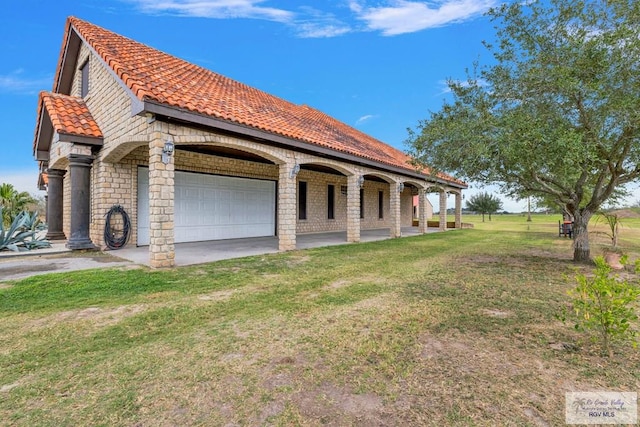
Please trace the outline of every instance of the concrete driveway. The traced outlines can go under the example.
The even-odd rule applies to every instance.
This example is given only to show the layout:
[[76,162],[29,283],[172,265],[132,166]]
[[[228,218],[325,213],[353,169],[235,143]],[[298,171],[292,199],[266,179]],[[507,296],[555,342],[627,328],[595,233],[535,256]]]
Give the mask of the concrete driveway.
[[136,265],[130,261],[112,256],[102,252],[90,252],[74,253],[64,247],[65,243],[54,243],[51,248],[37,250],[30,252],[17,254],[4,252],[0,253],[0,287],[4,280],[15,280],[41,274],[119,266],[126,267],[135,267]]
[[[20,279],[40,274],[109,267],[135,268],[149,265],[148,247],[129,247],[115,251],[93,252],[73,252],[67,249],[64,242],[52,244],[51,248],[16,254],[12,252],[0,252],[0,281]],[[276,237],[255,238],[197,242],[176,244],[176,266],[183,266],[278,252],[278,241]],[[297,235],[297,249],[305,249],[335,245],[346,244],[346,232]],[[362,230],[361,241],[366,242],[389,239],[390,229],[378,229],[374,230]],[[417,227],[402,228],[403,237],[419,234]],[[429,229],[429,232],[438,232],[437,228]]]

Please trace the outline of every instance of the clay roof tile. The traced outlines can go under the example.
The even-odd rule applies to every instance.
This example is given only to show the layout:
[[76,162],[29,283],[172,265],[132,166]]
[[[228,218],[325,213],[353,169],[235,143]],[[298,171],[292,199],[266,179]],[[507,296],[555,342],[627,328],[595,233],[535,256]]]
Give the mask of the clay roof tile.
[[71,135],[96,138],[103,138],[102,133],[98,125],[93,118],[83,99],[55,93],[45,92],[40,92],[40,99],[50,118],[54,129],[57,133]]
[[[69,17],[67,33],[71,27],[81,35],[141,101],[150,101],[248,126],[275,134],[408,170],[414,170],[408,155],[313,108],[294,104],[211,71],[74,17]],[[445,180],[462,183],[452,177],[441,175]]]

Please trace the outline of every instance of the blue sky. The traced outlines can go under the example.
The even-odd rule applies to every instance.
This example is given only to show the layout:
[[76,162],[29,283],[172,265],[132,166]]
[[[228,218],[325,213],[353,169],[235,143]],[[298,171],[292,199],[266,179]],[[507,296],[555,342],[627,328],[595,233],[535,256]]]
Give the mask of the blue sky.
[[[493,25],[482,14],[498,0],[436,0],[432,1],[378,0],[109,0],[90,1],[69,0],[23,0],[5,3],[0,31],[0,97],[3,154],[0,158],[0,182],[10,182],[20,189],[36,194],[37,167],[32,151],[38,91],[51,89],[59,55],[66,17],[72,15],[298,104],[310,105],[403,151],[408,127],[413,127],[432,110],[438,110],[447,96],[446,79],[465,79],[465,69],[475,61],[490,62],[492,58],[480,42],[493,38]],[[505,200],[505,209],[521,211],[525,204]]]

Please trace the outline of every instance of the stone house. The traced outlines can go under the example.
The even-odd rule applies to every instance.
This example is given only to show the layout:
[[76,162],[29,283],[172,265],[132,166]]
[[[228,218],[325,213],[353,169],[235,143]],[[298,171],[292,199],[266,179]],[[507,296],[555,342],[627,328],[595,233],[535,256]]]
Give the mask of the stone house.
[[[448,192],[456,195],[455,225],[459,228],[463,182],[443,174],[433,176],[408,164],[409,156],[309,106],[294,104],[71,16],[67,21],[52,92],[40,93],[33,149],[41,171],[39,182],[47,191],[49,239],[66,239],[69,249],[105,248],[105,214],[113,205],[121,205],[131,218],[130,245],[149,245],[150,266],[173,267],[177,243],[183,242],[266,236],[277,236],[280,250],[295,250],[297,234],[346,230],[347,242],[359,242],[361,229],[389,228],[391,237],[400,237],[402,226],[412,226],[414,211],[419,213],[418,228],[425,233],[431,209],[425,194],[439,191],[441,206],[445,206]],[[440,229],[446,229],[446,210],[441,208]],[[416,194],[419,206],[414,210],[413,201]]]

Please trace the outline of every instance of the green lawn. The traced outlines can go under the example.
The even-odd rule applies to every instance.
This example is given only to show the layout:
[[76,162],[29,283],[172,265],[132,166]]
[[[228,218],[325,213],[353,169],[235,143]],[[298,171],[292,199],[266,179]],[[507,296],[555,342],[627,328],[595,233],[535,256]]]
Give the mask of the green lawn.
[[[599,347],[556,317],[568,303],[567,290],[574,286],[576,272],[588,272],[591,268],[572,264],[571,240],[557,237],[557,216],[536,216],[530,224],[523,215],[496,216],[483,224],[478,217],[465,217],[475,228],[365,244],[355,244],[232,260],[165,271],[108,269],[44,275],[0,285],[0,425],[121,425],[132,426],[191,425],[480,425],[564,425],[564,392],[597,390],[636,391],[640,390],[639,350],[618,346],[615,359],[602,358]],[[621,231],[624,246],[633,259],[640,254],[640,225],[631,220]],[[595,233],[594,255],[607,239]]]

